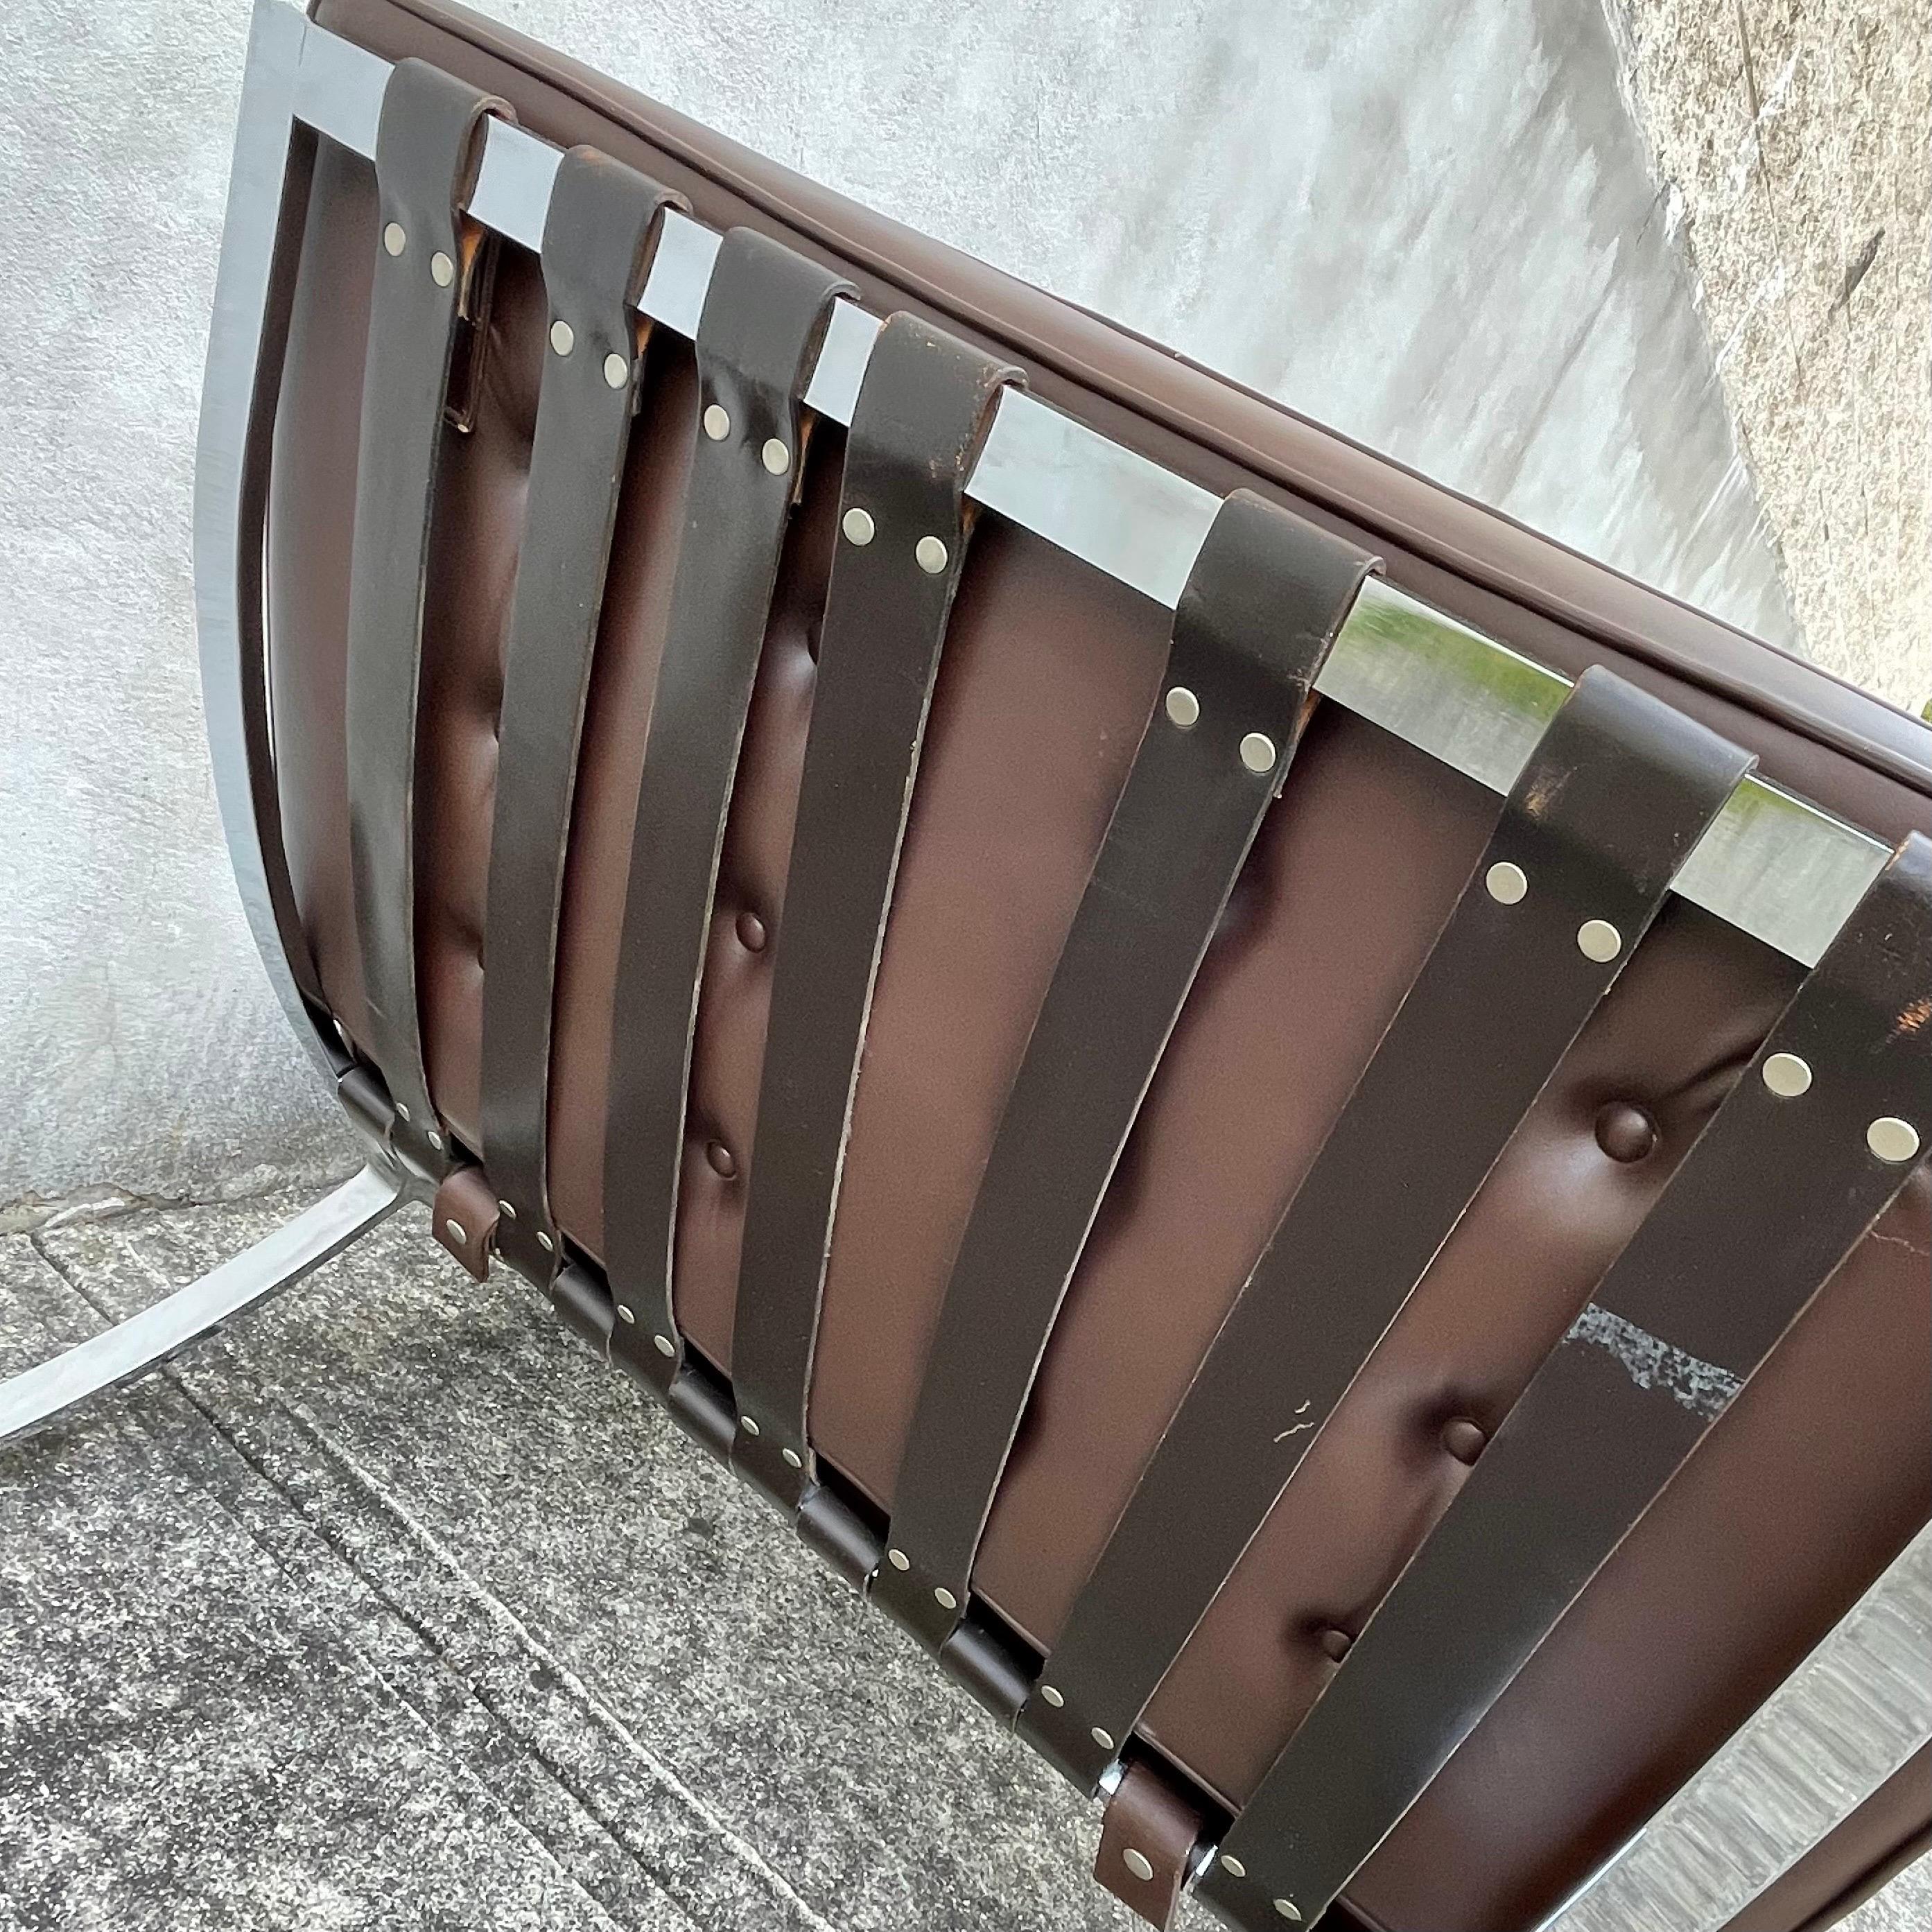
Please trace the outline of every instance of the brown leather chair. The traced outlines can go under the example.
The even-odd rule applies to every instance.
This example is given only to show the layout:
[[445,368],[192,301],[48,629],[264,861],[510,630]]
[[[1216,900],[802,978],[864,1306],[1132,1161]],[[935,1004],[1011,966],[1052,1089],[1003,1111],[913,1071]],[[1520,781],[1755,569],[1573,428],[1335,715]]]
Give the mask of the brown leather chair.
[[[1871,698],[1120,331],[915,236],[442,0],[319,0],[314,25],[271,0],[258,16],[211,368],[197,566],[218,769],[244,890],[290,1010],[370,1140],[378,1180],[278,1264],[286,1280],[407,1191],[434,1192],[436,1232],[472,1269],[514,1264],[986,1704],[1108,1806],[1097,1875],[1156,1924],[1192,1884],[1233,1923],[1484,1932],[1551,1923],[1887,1575],[1932,1513],[1926,1313],[1932,1220],[1932,732]],[[1874,1767],[1872,1804],[1788,1856],[1736,1925],[1822,1925],[1932,1825],[1932,1790],[1897,1758]]]

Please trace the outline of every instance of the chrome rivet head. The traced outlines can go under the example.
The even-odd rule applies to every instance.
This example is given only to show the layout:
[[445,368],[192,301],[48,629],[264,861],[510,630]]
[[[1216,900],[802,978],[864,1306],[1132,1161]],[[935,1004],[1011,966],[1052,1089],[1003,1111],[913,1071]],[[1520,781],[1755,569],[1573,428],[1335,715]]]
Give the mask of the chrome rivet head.
[[451,256],[440,250],[433,254],[430,263],[431,278],[437,286],[446,288],[452,284],[455,278],[455,264]]
[[574,348],[575,340],[574,330],[567,322],[560,318],[552,323],[550,332],[550,342],[554,352],[560,357],[570,356]]
[[504,1219],[512,1221],[517,1219],[516,1211],[513,1204],[507,1199],[499,1199],[496,1204],[500,1216]]
[[658,1333],[652,1336],[653,1346],[661,1355],[667,1358],[674,1358],[676,1353],[675,1345],[668,1336]]
[[1144,1882],[1151,1880],[1154,1875],[1153,1866],[1147,1857],[1138,1849],[1130,1847],[1124,1850],[1122,1861],[1126,1869],[1134,1877]]
[[1188,688],[1178,685],[1168,690],[1165,700],[1165,712],[1170,722],[1180,730],[1190,730],[1199,721],[1200,707],[1197,696]]
[[1057,1709],[1064,1707],[1064,1695],[1053,1685],[1043,1683],[1039,1686],[1039,1694],[1041,1698],[1049,1707]]
[[1302,1918],[1301,1913],[1292,1901],[1284,1898],[1276,1898],[1273,1902],[1274,1910],[1281,1917],[1292,1922],[1300,1923]]
[[730,415],[721,405],[714,403],[706,408],[702,416],[702,425],[705,435],[713,442],[722,442],[729,435],[731,426]]
[[787,1446],[781,1451],[782,1460],[794,1470],[801,1470],[802,1467],[802,1458],[797,1451]]
[[788,447],[782,440],[774,437],[767,440],[762,446],[760,454],[761,461],[766,471],[775,476],[783,476],[788,472],[790,466],[790,455]]
[[893,1568],[902,1572],[908,1571],[910,1567],[910,1560],[904,1552],[896,1549],[888,1549],[887,1560]]
[[747,1435],[754,1437],[758,1436],[761,1432],[759,1426],[754,1419],[748,1415],[740,1415],[740,1426]]
[[451,1239],[460,1245],[466,1243],[468,1238],[467,1232],[463,1224],[452,1219],[446,1221],[446,1230]]
[[1241,761],[1246,770],[1259,776],[1272,771],[1279,755],[1274,740],[1264,734],[1253,732],[1243,736],[1239,748]]
[[555,1244],[553,1238],[547,1232],[539,1230],[536,1238],[539,1246],[545,1253],[554,1252]]
[[606,356],[602,366],[604,376],[608,386],[614,390],[620,390],[625,387],[629,378],[630,364],[626,358],[614,352]]
[[956,1610],[958,1606],[958,1598],[945,1586],[936,1586],[933,1592],[934,1600],[944,1609],[949,1611]]
[[1769,1055],[1760,1069],[1763,1084],[1773,1094],[1782,1098],[1796,1098],[1808,1091],[1813,1082],[1813,1072],[1808,1063],[1799,1055],[1782,1052]]
[[915,547],[915,559],[920,568],[929,574],[939,574],[946,568],[949,560],[949,553],[946,545],[938,538],[929,535],[920,538]]
[[1492,865],[1485,874],[1485,886],[1492,898],[1504,905],[1514,905],[1521,902],[1526,896],[1528,884],[1524,871],[1514,862],[1504,861]]
[[1576,944],[1584,956],[1595,963],[1608,963],[1616,958],[1622,949],[1623,941],[1617,927],[1605,920],[1593,919],[1585,922],[1577,931]]
[[1115,1741],[1111,1734],[1102,1727],[1096,1726],[1089,1732],[1092,1740],[1102,1749],[1112,1753],[1116,1749]]
[[405,1103],[399,1102],[396,1103],[395,1110],[398,1118],[406,1123],[410,1121],[412,1118],[410,1109]]
[[1247,1875],[1246,1867],[1239,1858],[1230,1854],[1222,1853],[1219,1861],[1221,1866],[1229,1875],[1237,1879],[1245,1879]]
[[875,524],[871,514],[862,508],[855,506],[846,511],[842,520],[842,530],[846,540],[858,548],[871,544],[875,534]]
[[426,1139],[431,1149],[440,1151],[444,1145],[443,1139],[440,1132],[434,1130],[430,1130],[426,1132]]
[[634,1325],[637,1318],[634,1312],[627,1304],[618,1304],[616,1306],[616,1313],[618,1319],[627,1326]]
[[1866,1136],[1868,1145],[1873,1155],[1889,1164],[1902,1164],[1912,1160],[1920,1150],[1921,1141],[1918,1130],[1909,1122],[1898,1117],[1880,1117],[1870,1124]]
[[392,257],[400,256],[406,247],[406,234],[400,224],[392,221],[386,225],[383,231],[382,241],[385,250]]

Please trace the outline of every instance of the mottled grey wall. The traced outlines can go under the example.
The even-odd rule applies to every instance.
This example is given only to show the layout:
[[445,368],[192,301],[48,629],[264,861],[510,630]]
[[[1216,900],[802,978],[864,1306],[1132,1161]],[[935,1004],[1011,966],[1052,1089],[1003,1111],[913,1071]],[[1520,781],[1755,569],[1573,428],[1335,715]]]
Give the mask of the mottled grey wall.
[[[1789,634],[1785,603],[1736,457],[1692,296],[1622,98],[1611,38],[1592,0],[1216,0],[1184,8],[1160,0],[495,0],[507,19],[788,163],[1015,272],[1105,310],[1564,538],[1774,635]],[[321,1105],[260,975],[230,886],[201,747],[188,579],[195,399],[247,14],[242,0],[14,0],[0,20],[7,83],[0,104],[0,671],[7,704],[0,765],[0,1202],[109,1183],[140,1191],[199,1191],[254,1160],[298,1162]]]

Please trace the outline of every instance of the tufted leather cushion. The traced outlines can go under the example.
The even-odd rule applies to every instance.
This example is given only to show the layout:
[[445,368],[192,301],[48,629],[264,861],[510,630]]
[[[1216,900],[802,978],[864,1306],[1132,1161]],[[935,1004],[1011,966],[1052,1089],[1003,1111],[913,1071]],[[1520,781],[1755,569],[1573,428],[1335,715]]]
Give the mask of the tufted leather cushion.
[[[1068,1298],[997,1506],[975,1584],[1018,1628],[1050,1640],[1166,1417],[1465,878],[1498,802],[1336,706],[1319,711],[1211,950]],[[1736,1723],[1831,1624],[1932,1510],[1932,1364],[1923,1345],[1932,1190],[1923,1174],[1799,1324],[1351,1891],[1370,1916],[1413,1932],[1529,1924]],[[860,1076],[835,1234],[812,1415],[821,1454],[886,1505],[948,1270],[998,1111],[1156,688],[1168,616],[1136,595],[1018,530],[982,520],[957,606],[933,710]],[[1245,484],[1344,529],[1386,555],[1396,582],[1573,675],[1606,662],[1760,752],[1766,773],[1890,836],[1932,824],[1926,759],[1904,720],[1722,628],[1026,290],[794,181],[635,98],[429,0],[323,0],[323,22],[392,56],[418,52],[501,93],[529,126],[560,142],[590,140],[686,193],[715,226],[749,220],[851,273],[872,306],[915,308],[1029,365],[1033,386],[1122,439],[1220,491]],[[1153,1735],[1205,1784],[1239,1801],[1333,1669],[1796,983],[1798,968],[1726,926],[1672,904],[1522,1130],[1163,1687],[1149,1718]],[[484,906],[502,653],[541,364],[543,294],[533,260],[506,250],[473,434],[452,441],[438,508],[425,643],[418,943],[428,1066],[440,1109],[474,1148]],[[317,161],[278,429],[270,527],[272,670],[280,782],[298,893],[331,1004],[352,1034],[364,1024],[349,892],[341,692],[373,184],[366,164],[326,146]],[[701,1000],[680,1210],[676,1293],[694,1345],[728,1370],[738,1241],[842,452],[821,424],[808,454],[803,508],[787,548],[734,798]],[[581,1247],[598,1253],[610,1004],[636,784],[671,582],[695,392],[688,346],[662,336],[633,441],[586,724],[564,902],[552,1096],[554,1206]]]

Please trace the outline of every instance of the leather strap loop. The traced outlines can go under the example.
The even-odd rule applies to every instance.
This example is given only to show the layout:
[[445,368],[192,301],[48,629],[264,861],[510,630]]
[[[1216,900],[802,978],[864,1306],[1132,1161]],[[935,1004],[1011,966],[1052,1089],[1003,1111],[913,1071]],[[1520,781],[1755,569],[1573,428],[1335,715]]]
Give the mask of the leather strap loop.
[[823,1284],[855,1082],[928,708],[971,525],[964,487],[1000,390],[1016,373],[915,317],[898,314],[884,325],[868,364],[848,439],[840,530],[820,637],[819,665],[785,892],[778,926],[771,1007],[752,1161],[733,1348],[734,1389],[741,1414],[734,1460],[784,1507],[798,1503],[812,1478],[806,1414]]
[[1507,1142],[1650,925],[1678,868],[1752,763],[1748,755],[1610,673],[1587,671],[1538,742],[1469,884],[1203,1362],[1052,1651],[1021,1727],[1076,1782],[1090,1788],[1106,1769],[1284,1486],[1458,1222]]
[[416,59],[397,63],[385,92],[376,147],[379,218],[358,465],[348,632],[346,726],[351,871],[372,1054],[397,1110],[393,1136],[398,1150],[423,1171],[440,1178],[452,1157],[430,1094],[423,1057],[416,962],[414,801],[425,579],[452,356],[483,244],[482,232],[462,215],[480,163],[488,116],[509,114],[507,105]]
[[[1202,1888],[1232,1923],[1259,1932],[1279,1926],[1284,1898],[1312,1925],[1498,1697],[1784,1332],[1891,1203],[1932,1147],[1932,1024],[1927,1018],[1925,963],[1932,956],[1932,842],[1916,833],[1900,848],[1799,991],[1569,1332],[1499,1430],[1442,1520],[1357,1640],[1342,1666],[1231,1828],[1223,1847],[1250,1875],[1239,1880],[1218,1864]],[[1777,1055],[1801,1058],[1812,1076],[1802,1092],[1765,1070]]]
[[530,1279],[549,1284],[562,1264],[562,1244],[548,1200],[548,1121],[555,962],[580,742],[614,526],[641,374],[644,325],[636,313],[662,212],[683,198],[593,149],[578,146],[562,157],[550,194],[542,256],[550,316],[508,646],[491,842],[484,964],[480,1128],[484,1162],[500,1203],[496,1250]]
[[1009,1095],[940,1315],[895,1492],[889,1561],[874,1588],[880,1603],[935,1649],[944,1644],[962,1614],[980,1538],[1060,1307],[1145,1093],[1297,742],[1312,684],[1373,561],[1360,550],[1245,492],[1221,506],[1177,609],[1164,686],[1112,819]]
[[604,1156],[604,1258],[616,1315],[612,1357],[662,1391],[669,1391],[682,1366],[682,1342],[673,1312],[672,1270],[694,1028],[725,822],[783,541],[796,501],[809,419],[801,400],[836,297],[851,286],[817,265],[752,230],[734,229],[721,243],[695,341],[701,392],[682,540],[640,778],[618,969]]

